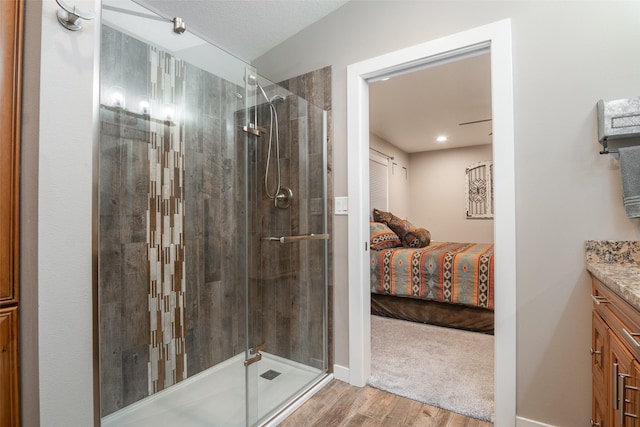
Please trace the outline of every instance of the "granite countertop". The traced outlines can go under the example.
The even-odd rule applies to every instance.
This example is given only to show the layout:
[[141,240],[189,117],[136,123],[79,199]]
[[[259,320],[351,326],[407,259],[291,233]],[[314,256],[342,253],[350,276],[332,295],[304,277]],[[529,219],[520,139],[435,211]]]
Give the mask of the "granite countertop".
[[586,241],[586,267],[590,273],[640,311],[640,241]]

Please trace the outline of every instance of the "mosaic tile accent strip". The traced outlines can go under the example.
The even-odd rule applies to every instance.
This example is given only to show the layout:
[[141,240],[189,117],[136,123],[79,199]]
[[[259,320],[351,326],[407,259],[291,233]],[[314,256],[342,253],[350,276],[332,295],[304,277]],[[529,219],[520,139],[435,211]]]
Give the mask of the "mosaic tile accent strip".
[[187,377],[187,368],[185,322],[185,285],[184,195],[185,146],[184,125],[179,118],[184,112],[185,64],[172,56],[153,47],[149,47],[150,107],[150,116],[167,121],[150,120],[150,136],[148,149],[149,175],[147,223],[147,234],[149,269],[148,275],[150,339],[149,347],[148,382],[149,394],[155,393]]

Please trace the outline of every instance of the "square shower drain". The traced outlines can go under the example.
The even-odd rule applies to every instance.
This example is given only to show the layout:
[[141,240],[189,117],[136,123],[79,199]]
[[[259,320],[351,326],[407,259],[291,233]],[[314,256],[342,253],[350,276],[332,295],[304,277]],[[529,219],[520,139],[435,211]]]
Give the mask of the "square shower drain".
[[260,376],[268,380],[272,380],[281,374],[281,373],[270,369],[262,374]]

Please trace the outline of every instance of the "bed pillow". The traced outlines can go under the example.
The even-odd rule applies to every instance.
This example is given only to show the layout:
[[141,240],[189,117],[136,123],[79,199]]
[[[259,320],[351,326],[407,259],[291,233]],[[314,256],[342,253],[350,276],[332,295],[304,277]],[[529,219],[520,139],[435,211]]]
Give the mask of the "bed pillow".
[[426,247],[430,244],[431,236],[429,231],[423,228],[417,228],[408,221],[400,218],[389,212],[374,209],[373,214],[374,220],[387,225],[400,239],[402,246],[412,248]]
[[429,231],[423,228],[410,228],[405,234],[402,240],[402,244],[404,247],[415,248],[419,248],[428,246],[430,244],[431,236]]
[[404,236],[413,226],[411,223],[396,216],[390,212],[385,212],[374,208],[373,213],[374,221],[382,223],[388,226],[399,238],[402,243]]
[[370,246],[372,250],[379,250],[403,246],[398,236],[385,224],[378,222],[370,222]]

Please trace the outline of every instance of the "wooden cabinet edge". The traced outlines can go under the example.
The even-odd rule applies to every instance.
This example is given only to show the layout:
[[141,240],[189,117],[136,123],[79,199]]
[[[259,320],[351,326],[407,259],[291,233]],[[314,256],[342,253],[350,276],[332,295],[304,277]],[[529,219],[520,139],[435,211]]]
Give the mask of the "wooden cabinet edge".
[[20,329],[19,325],[20,271],[20,191],[22,83],[22,67],[25,0],[0,1],[1,14],[3,18],[2,37],[2,79],[0,85],[6,108],[3,108],[0,124],[0,158],[3,166],[2,177],[4,195],[1,201],[4,205],[2,225],[3,240],[1,257],[3,273],[0,277],[0,345],[0,400],[0,425],[8,427],[17,427],[21,425],[20,374]]
[[11,80],[11,96],[4,99],[10,99],[11,113],[9,117],[3,118],[0,128],[2,128],[2,138],[9,138],[10,153],[3,153],[10,157],[11,169],[8,173],[10,210],[9,215],[9,256],[7,268],[9,272],[8,294],[0,296],[0,306],[6,306],[19,303],[19,275],[20,263],[19,256],[20,244],[19,240],[20,232],[19,228],[20,202],[20,150],[21,128],[22,58],[23,50],[24,0],[16,0],[9,2],[2,2],[3,14],[10,14],[13,19],[5,22],[2,31],[6,32],[3,38],[8,41],[6,46],[12,45],[10,55],[3,56],[3,60],[10,62],[11,74],[6,78]]

